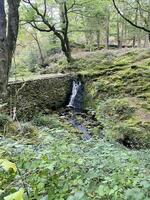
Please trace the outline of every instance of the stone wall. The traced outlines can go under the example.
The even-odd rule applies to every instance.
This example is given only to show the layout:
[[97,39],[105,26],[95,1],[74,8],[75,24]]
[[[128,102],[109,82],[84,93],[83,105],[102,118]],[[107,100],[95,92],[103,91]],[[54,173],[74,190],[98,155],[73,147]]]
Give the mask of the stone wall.
[[57,109],[66,105],[71,91],[72,80],[74,79],[74,76],[69,74],[58,74],[54,75],[45,75],[39,76],[35,79],[25,81],[11,82],[9,83],[8,90],[8,102],[9,110],[13,110],[11,109],[15,107],[17,108],[17,116],[23,120],[24,119],[30,119],[36,114],[40,112],[46,112],[49,110],[53,109]]

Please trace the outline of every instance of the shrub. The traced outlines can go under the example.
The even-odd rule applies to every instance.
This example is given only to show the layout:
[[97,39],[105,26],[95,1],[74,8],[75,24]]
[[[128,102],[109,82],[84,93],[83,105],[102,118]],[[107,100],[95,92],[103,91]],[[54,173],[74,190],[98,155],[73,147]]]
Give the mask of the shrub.
[[29,138],[34,137],[36,134],[37,136],[37,133],[38,131],[36,127],[32,125],[32,123],[27,122],[22,124],[21,125],[21,131],[23,135]]
[[8,115],[4,114],[0,114],[0,129],[3,129],[6,124],[11,121],[10,117]]
[[55,117],[47,116],[49,115],[44,115],[40,114],[40,115],[34,117],[33,122],[35,125],[44,127],[45,126],[49,127],[50,128],[56,128],[60,126],[60,122]]

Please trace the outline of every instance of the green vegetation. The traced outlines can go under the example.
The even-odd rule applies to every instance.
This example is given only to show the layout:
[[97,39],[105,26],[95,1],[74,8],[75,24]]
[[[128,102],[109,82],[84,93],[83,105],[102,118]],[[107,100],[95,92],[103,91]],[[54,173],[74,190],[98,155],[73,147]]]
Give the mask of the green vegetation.
[[[0,0],[0,200],[150,200],[150,0],[91,0]],[[71,93],[71,85],[74,80],[79,81],[79,89],[84,84],[85,92],[83,103],[83,112],[77,112],[71,107],[66,107]]]
[[8,115],[2,114],[0,114],[0,129],[4,130],[3,129],[4,127],[9,121],[10,123],[10,117],[9,119]]
[[[64,130],[64,125],[57,115],[52,116],[41,116],[35,117],[34,122],[39,126],[36,126],[37,132],[36,137],[26,138],[24,136],[20,137],[17,133],[15,138],[11,139],[8,137],[1,137],[0,146],[1,146],[0,151],[1,157],[9,160],[17,165],[17,172],[12,171],[6,171],[1,168],[0,177],[1,199],[5,196],[18,190],[18,188],[23,188],[26,194],[24,199],[35,199],[39,200],[44,199],[52,200],[57,199],[77,200],[110,199],[138,199],[142,200],[149,199],[150,195],[150,179],[149,175],[150,165],[149,166],[150,157],[149,150],[131,151],[116,143],[109,143],[102,139],[96,139],[96,138],[86,142],[81,141],[77,135],[71,131],[70,135],[69,127]],[[131,110],[129,109],[126,113],[126,117],[130,114]],[[52,125],[54,121],[58,122],[54,125]],[[124,105],[120,107],[125,108]]]
[[[0,170],[0,200],[10,194],[17,195],[23,195],[25,200],[92,200],[104,199],[121,200],[148,200],[150,197],[150,179],[149,175],[150,171],[150,137],[149,90],[149,64],[150,60],[147,56],[149,50],[141,51],[142,50],[123,51],[112,50],[110,51],[98,51],[95,53],[89,53],[81,54],[72,65],[68,65],[63,58],[59,58],[56,64],[58,72],[74,72],[80,76],[85,84],[85,99],[84,104],[88,116],[94,116],[96,121],[89,120],[85,120],[83,116],[77,116],[77,120],[88,128],[92,134],[92,139],[88,141],[81,141],[81,133],[70,124],[67,119],[58,115],[58,112],[48,115],[39,114],[33,117],[32,121],[28,122],[12,122],[6,115],[0,114],[1,139],[0,142],[0,151],[1,159],[6,159],[6,167],[2,162]],[[16,173],[11,166],[17,166]],[[52,71],[49,67],[48,73]]]

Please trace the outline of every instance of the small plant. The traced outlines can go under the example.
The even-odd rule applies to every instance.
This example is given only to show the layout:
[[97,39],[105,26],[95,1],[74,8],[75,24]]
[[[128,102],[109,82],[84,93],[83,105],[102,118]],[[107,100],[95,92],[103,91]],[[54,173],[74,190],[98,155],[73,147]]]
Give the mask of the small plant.
[[40,115],[34,117],[33,122],[36,126],[41,126],[42,127],[46,126],[50,128],[55,128],[60,127],[60,123],[57,118],[53,117],[55,116],[51,117],[52,116],[44,115],[40,114]]
[[4,129],[4,127],[7,123],[11,121],[10,117],[8,115],[4,114],[0,114],[0,129]]
[[33,123],[28,123],[30,122],[21,124],[21,133],[25,136],[29,138],[31,138],[37,135],[38,131],[36,127],[31,124]]

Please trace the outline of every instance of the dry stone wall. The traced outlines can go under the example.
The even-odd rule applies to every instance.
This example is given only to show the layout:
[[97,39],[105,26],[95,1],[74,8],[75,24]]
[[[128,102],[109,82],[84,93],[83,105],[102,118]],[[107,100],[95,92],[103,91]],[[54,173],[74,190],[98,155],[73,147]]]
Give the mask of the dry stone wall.
[[66,74],[57,74],[55,75],[43,75],[38,77],[38,78],[31,80],[14,82],[10,82],[8,88],[8,108],[11,110],[16,107],[17,116],[20,118],[24,119],[28,118],[29,119],[33,117],[33,115],[34,115],[40,112],[46,112],[51,109],[57,109],[66,105],[70,95],[72,82],[75,77],[74,75]]

